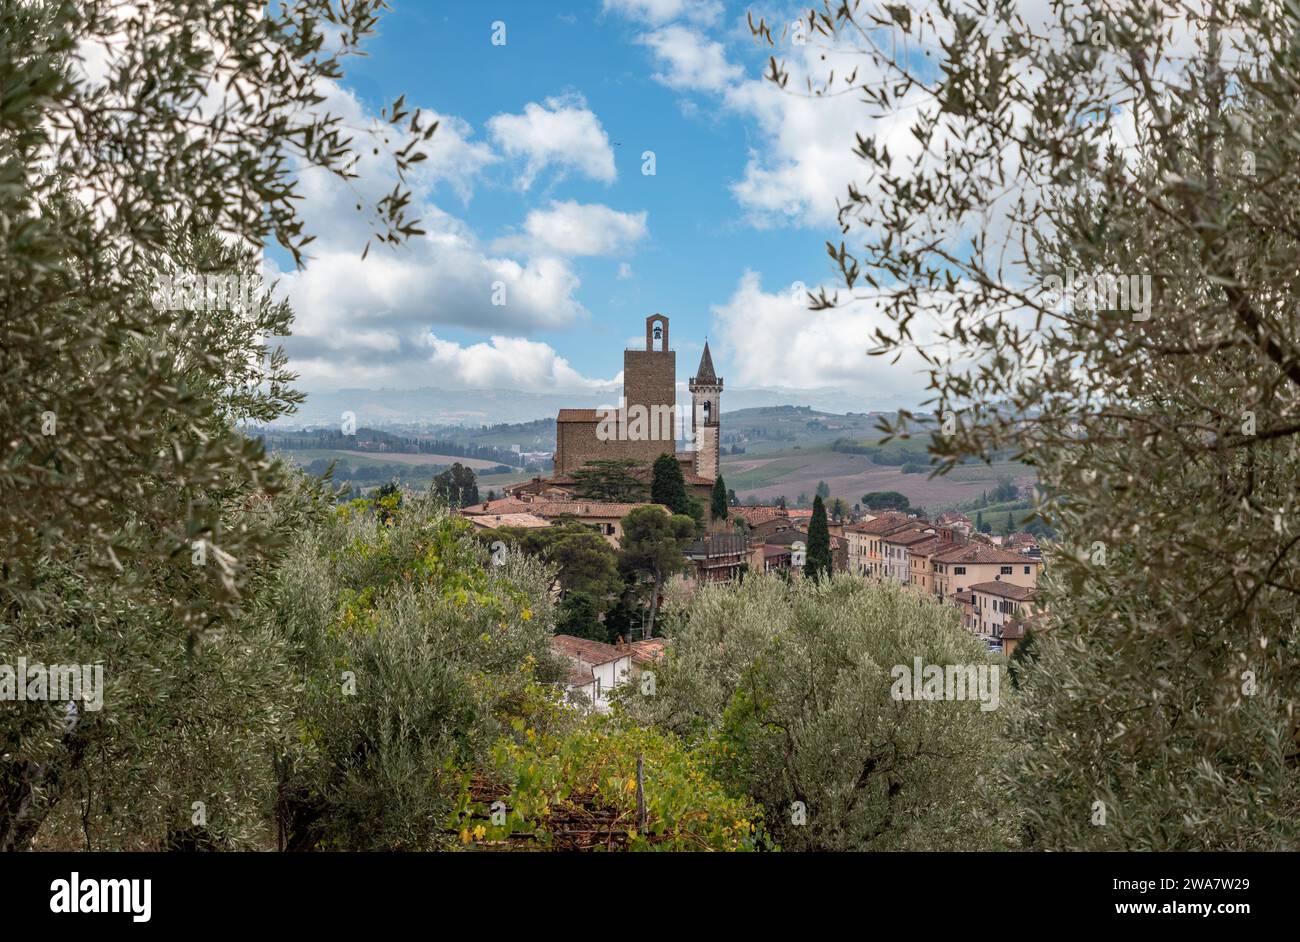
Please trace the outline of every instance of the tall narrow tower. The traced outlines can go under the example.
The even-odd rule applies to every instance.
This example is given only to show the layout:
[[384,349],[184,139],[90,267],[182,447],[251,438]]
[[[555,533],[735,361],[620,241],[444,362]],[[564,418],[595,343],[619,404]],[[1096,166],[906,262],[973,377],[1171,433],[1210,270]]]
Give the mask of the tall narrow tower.
[[719,473],[720,461],[720,398],[723,388],[723,380],[716,376],[707,341],[695,376],[689,380],[689,388],[692,398],[692,424],[695,442],[695,473],[702,477],[716,479]]
[[652,462],[663,453],[675,453],[678,430],[675,423],[676,399],[676,377],[675,354],[669,347],[669,318],[657,313],[646,318],[644,350],[631,349],[624,352],[624,389],[625,407],[628,411],[629,434],[633,435],[633,412],[639,409],[646,416],[643,424],[648,423],[647,434],[634,435],[624,446],[625,456],[644,462]]

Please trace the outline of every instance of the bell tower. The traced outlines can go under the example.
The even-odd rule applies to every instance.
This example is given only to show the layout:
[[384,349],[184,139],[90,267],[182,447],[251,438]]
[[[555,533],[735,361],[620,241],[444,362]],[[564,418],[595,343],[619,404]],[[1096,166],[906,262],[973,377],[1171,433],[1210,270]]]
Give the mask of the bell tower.
[[[645,349],[630,349],[624,351],[624,407],[628,412],[629,439],[624,446],[625,456],[649,463],[665,453],[675,453],[677,431],[675,419],[676,399],[676,377],[675,352],[669,347],[669,318],[657,312],[645,319]],[[646,417],[639,426],[634,420],[637,412]],[[632,429],[644,429],[644,434],[635,434]]]
[[692,399],[692,427],[694,432],[695,454],[695,473],[703,478],[716,479],[720,469],[720,398],[723,388],[723,380],[716,376],[707,341],[695,376],[690,379],[688,384]]

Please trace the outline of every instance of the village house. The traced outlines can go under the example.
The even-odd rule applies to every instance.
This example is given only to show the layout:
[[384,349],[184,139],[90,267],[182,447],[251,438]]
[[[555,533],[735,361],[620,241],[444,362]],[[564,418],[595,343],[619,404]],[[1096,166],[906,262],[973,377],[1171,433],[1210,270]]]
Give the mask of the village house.
[[714,532],[688,545],[683,552],[685,557],[693,565],[687,570],[686,579],[697,584],[712,582],[730,582],[737,579],[748,561],[748,551],[746,539],[742,534],[731,532]]
[[928,595],[934,594],[931,558],[933,554],[953,546],[950,531],[947,535],[937,533],[924,540],[912,544],[907,547],[908,570],[908,585]]
[[1004,629],[1014,620],[1025,618],[1035,613],[1033,603],[1037,590],[1003,581],[981,583],[971,586],[969,591],[972,597],[971,606],[976,632],[987,639],[1001,641],[1004,635]]
[[[655,507],[668,514],[670,509],[661,504],[609,502],[581,500],[558,501],[542,500],[525,500],[514,496],[461,508],[460,514],[479,526],[497,526],[487,521],[522,513],[552,523],[569,516],[595,528],[613,547],[618,548],[622,533],[622,521],[631,511],[641,507]],[[510,526],[508,522],[499,526]]]
[[1034,588],[1043,564],[1041,560],[979,542],[969,542],[935,553],[931,558],[934,594],[941,599],[950,599],[954,593],[964,591],[976,584],[988,582],[1007,582],[1028,588]]
[[906,530],[923,528],[923,524],[900,512],[888,512],[861,523],[845,526],[845,534],[848,545],[845,556],[853,572],[878,578],[885,578],[883,537]]
[[745,534],[749,537],[751,544],[764,542],[767,538],[780,531],[792,529],[794,525],[786,509],[775,506],[739,506],[730,508],[731,516],[744,522]]
[[1024,618],[1015,617],[1003,626],[1002,633],[1003,654],[1009,657],[1014,654],[1017,647],[1022,644],[1030,631],[1043,631],[1042,612]]
[[751,551],[751,567],[754,571],[766,573],[775,573],[785,570],[791,570],[793,563],[793,551],[791,546],[785,546],[770,544],[760,544]]
[[881,538],[883,557],[882,578],[890,579],[907,586],[911,581],[911,566],[909,556],[909,548],[936,538],[936,532],[930,528],[922,529],[904,529]]
[[610,694],[617,687],[627,682],[632,672],[634,649],[627,645],[618,646],[558,633],[551,640],[553,650],[568,659],[571,667],[564,684],[568,701],[589,711],[604,713],[610,710]]
[[467,520],[478,529],[521,528],[536,528],[547,527],[551,525],[550,521],[531,513],[511,513],[465,515]]

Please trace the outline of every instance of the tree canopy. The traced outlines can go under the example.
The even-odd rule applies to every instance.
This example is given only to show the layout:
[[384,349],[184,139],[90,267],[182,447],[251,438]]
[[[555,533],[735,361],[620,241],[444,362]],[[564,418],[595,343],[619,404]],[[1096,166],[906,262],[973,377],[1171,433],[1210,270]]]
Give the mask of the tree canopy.
[[[915,323],[941,325],[924,339],[932,414],[885,419],[887,435],[905,435],[921,419],[939,423],[931,447],[940,475],[967,461],[1016,454],[1039,472],[1039,512],[1058,537],[1040,590],[1048,615],[1014,732],[1027,745],[1005,785],[1035,796],[1026,806],[1029,844],[1047,848],[1233,849],[1294,847],[1300,832],[1300,659],[1300,513],[1300,320],[1296,308],[1300,142],[1294,133],[1300,11],[1293,4],[1098,1],[1030,7],[986,3],[976,18],[960,0],[940,0],[921,9],[873,19],[868,3],[848,2],[809,24],[832,44],[881,29],[850,78],[839,68],[827,95],[851,84],[871,110],[910,106],[910,151],[864,129],[857,150],[872,183],[847,187],[841,215],[846,241],[830,246],[842,291],[820,290],[812,305],[821,309],[868,297],[883,317],[871,352],[894,359],[919,349]],[[918,45],[936,51],[933,60],[910,55]],[[774,62],[773,80],[784,83],[786,67]]]

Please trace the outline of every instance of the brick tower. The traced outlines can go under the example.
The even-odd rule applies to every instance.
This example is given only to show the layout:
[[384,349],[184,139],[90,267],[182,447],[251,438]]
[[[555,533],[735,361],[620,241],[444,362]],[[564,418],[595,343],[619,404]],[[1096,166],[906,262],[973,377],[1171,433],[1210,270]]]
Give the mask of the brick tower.
[[675,403],[676,381],[675,352],[669,348],[669,318],[657,313],[646,318],[645,350],[624,350],[624,387],[625,409],[630,410],[635,406],[645,407],[654,433],[652,438],[627,442],[627,456],[651,462],[664,453],[676,453]]
[[689,388],[692,398],[692,422],[695,439],[695,473],[703,478],[716,479],[719,473],[720,451],[720,398],[723,388],[723,380],[716,376],[707,340],[696,375],[689,380]]

